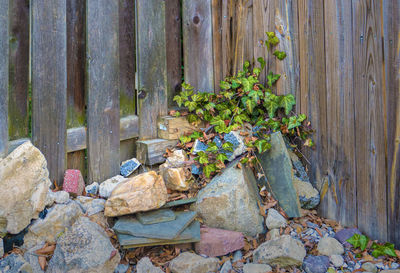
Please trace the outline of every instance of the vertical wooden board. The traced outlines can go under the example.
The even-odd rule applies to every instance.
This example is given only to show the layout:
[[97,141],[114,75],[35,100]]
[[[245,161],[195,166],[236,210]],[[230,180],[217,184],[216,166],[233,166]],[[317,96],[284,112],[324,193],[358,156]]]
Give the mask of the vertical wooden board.
[[233,44],[232,31],[231,27],[234,7],[234,2],[231,0],[222,0],[222,9],[221,14],[222,12],[221,34],[222,68],[222,78],[227,76],[232,75],[232,71],[233,67],[232,63],[233,57]]
[[316,149],[310,153],[308,149],[306,155],[312,163],[310,170],[311,180],[320,190],[323,178],[326,174],[326,157],[327,153],[326,149],[327,145],[326,132],[326,91],[325,68],[325,60],[324,25],[323,0],[316,1],[312,0],[302,0],[298,2],[299,22],[299,39],[300,81],[301,95],[297,102],[300,102],[300,112],[308,116],[312,126],[316,129],[313,139],[316,144]]
[[228,0],[212,0],[212,22],[213,44],[213,56],[214,78],[214,89],[217,94],[221,90],[219,86],[221,81],[224,77],[223,72],[223,62],[222,53],[223,49],[222,40],[222,31],[223,21],[226,20],[223,16],[222,13],[223,2]]
[[400,131],[400,0],[393,1],[383,1],[383,27],[384,57],[385,71],[384,78],[386,90],[386,120],[387,142],[387,163],[388,168],[387,179],[388,201],[388,223],[389,241],[396,244],[396,248],[400,248],[400,229],[396,228],[400,223],[400,198]]
[[183,30],[184,74],[184,81],[194,86],[195,89],[204,92],[214,92],[214,79],[213,56],[212,22],[211,4],[211,0],[183,0],[182,13],[183,11]]
[[23,0],[10,0],[10,24],[9,28],[10,32],[10,37],[9,41],[10,45],[9,72],[9,103],[8,107],[9,113],[9,136],[11,140],[27,137],[29,132],[28,121],[28,105],[29,71],[29,1]]
[[135,114],[136,109],[135,104],[136,93],[135,90],[135,75],[136,69],[135,42],[135,0],[119,0],[119,70],[120,92],[120,116],[122,117]]
[[32,139],[35,146],[39,148],[46,157],[51,180],[56,181],[58,185],[62,185],[64,170],[66,166],[66,108],[67,72],[66,15],[66,0],[43,1],[31,1],[31,40],[32,44],[31,48],[32,52],[31,60],[32,98],[33,106],[32,113],[33,117],[32,132]]
[[173,101],[174,96],[178,94],[181,90],[182,74],[182,45],[181,36],[182,32],[181,29],[182,25],[181,10],[180,0],[167,0],[165,4],[166,16],[165,15],[166,23],[166,43],[167,75],[167,87],[168,107],[176,107],[176,102]]
[[382,70],[383,66],[381,22],[381,1],[367,0],[353,0],[352,4],[353,22],[353,53],[354,79],[355,115],[356,148],[357,168],[357,197],[358,223],[359,229],[371,237],[383,241],[387,240],[386,174],[385,157],[384,106],[385,90],[383,84]]
[[9,5],[8,1],[1,1],[0,4],[0,158],[7,156],[8,146],[8,97],[8,73],[9,51],[9,29],[8,31],[9,23]]
[[353,84],[353,55],[351,42],[353,38],[352,31],[352,23],[351,2],[343,0],[325,2],[324,10],[325,24],[326,78],[327,104],[327,155],[326,153],[328,173],[330,180],[331,188],[325,196],[320,206],[320,210],[325,217],[338,220],[345,226],[357,226],[357,200],[355,150],[354,107]]
[[[85,87],[85,63],[86,55],[85,38],[86,32],[85,30],[86,0],[71,0],[67,2],[67,52],[67,128],[85,126],[85,108],[86,104]],[[87,172],[85,156],[85,151],[78,151],[67,154],[67,169],[79,169],[86,181]]]
[[166,48],[165,1],[159,0],[136,0],[136,7],[137,58],[137,60],[139,94],[138,95],[139,109],[138,113],[139,117],[139,133],[141,139],[149,139],[157,137],[157,117],[167,114],[167,69]]
[[87,89],[88,95],[87,102],[88,106],[87,117],[88,168],[89,176],[89,183],[96,181],[100,182],[119,173],[119,66],[118,43],[118,10],[119,8],[118,1],[94,0],[88,0],[86,17],[87,23]]

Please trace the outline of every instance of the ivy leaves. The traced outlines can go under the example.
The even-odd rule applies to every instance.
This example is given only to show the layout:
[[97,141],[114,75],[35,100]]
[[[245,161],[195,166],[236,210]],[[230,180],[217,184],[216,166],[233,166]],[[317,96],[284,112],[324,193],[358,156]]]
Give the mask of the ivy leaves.
[[267,38],[267,40],[265,42],[266,45],[268,50],[272,49],[270,48],[274,46],[275,46],[279,43],[279,39],[280,38],[276,37],[275,32],[266,32]]
[[[397,257],[394,247],[394,244],[388,243],[383,244],[379,244],[375,242],[373,242],[371,246],[372,252],[373,253],[371,253],[373,257],[377,258],[381,256],[386,256]],[[365,251],[367,248],[369,244],[370,240],[367,236],[358,234],[354,234],[351,238],[347,239],[347,243],[348,242],[355,248],[360,248],[361,251]]]

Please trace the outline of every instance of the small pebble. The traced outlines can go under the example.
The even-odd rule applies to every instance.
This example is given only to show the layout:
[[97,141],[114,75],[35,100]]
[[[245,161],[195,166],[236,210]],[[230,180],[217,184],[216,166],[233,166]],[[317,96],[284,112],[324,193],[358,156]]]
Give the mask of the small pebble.
[[232,263],[233,261],[233,263],[238,261],[242,259],[243,257],[241,250],[238,250],[234,252]]
[[344,264],[344,260],[342,256],[340,255],[331,255],[330,258],[331,263],[336,267],[340,267]]
[[370,262],[367,262],[362,265],[362,269],[364,269],[366,271],[373,272],[371,273],[376,273],[377,271],[377,266],[374,264]]

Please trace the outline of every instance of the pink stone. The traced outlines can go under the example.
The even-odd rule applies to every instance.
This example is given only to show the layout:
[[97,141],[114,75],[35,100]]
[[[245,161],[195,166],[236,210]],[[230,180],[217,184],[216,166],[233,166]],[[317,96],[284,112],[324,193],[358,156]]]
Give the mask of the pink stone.
[[195,249],[198,254],[203,254],[212,257],[218,256],[222,256],[237,250],[243,248],[245,244],[243,234],[240,232],[217,229],[213,228],[203,227],[200,232],[201,232],[201,241],[195,244]]
[[69,169],[65,171],[63,186],[63,190],[75,196],[78,196],[83,194],[84,186],[85,188],[85,183],[81,173],[79,170],[71,169]]

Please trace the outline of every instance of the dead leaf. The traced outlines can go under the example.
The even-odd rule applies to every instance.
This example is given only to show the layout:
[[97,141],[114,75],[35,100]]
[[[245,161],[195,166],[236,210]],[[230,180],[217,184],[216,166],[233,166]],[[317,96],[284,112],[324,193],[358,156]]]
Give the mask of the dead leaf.
[[45,266],[46,268],[47,262],[46,257],[42,256],[38,256],[38,261],[40,266],[43,271],[45,271]]
[[35,253],[39,255],[49,255],[53,253],[56,247],[56,245],[55,244],[51,245],[48,245],[46,242],[46,245],[40,249],[36,250]]

